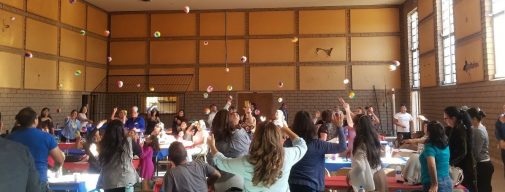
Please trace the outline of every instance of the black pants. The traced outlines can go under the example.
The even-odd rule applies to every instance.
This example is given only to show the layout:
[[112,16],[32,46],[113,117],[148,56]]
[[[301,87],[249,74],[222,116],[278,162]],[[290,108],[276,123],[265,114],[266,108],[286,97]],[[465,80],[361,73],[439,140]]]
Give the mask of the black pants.
[[290,184],[289,183],[290,191],[293,192],[318,192],[318,191],[313,189],[309,187],[304,185]]
[[120,188],[108,189],[104,191],[106,192],[125,192],[126,188],[124,187]]
[[488,161],[484,162],[478,162],[476,167],[477,173],[477,183],[478,191],[481,192],[491,192],[492,190],[491,181],[494,170],[493,163],[492,165],[491,161]]
[[403,136],[403,140],[407,139],[411,139],[411,133],[409,132],[397,132],[397,135],[402,134]]

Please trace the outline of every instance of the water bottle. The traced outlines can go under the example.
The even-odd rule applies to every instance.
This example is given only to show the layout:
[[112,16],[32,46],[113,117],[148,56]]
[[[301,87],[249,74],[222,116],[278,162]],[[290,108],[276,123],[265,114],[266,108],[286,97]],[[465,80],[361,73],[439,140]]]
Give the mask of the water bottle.
[[398,166],[396,166],[395,171],[395,178],[397,183],[402,183],[403,181],[401,170],[401,168],[398,164]]
[[362,187],[364,186],[360,186],[358,192],[366,192],[364,188]]
[[385,157],[387,158],[391,158],[392,154],[391,155],[391,150],[392,150],[390,146],[388,145],[386,145],[385,148]]
[[134,192],[134,188],[133,184],[129,183],[125,188],[125,192]]

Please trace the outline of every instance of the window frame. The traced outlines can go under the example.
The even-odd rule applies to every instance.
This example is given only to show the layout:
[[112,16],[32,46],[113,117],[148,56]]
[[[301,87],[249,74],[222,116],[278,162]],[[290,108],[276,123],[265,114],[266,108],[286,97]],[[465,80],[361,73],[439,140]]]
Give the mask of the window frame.
[[[454,0],[440,0],[440,8],[439,15],[440,13],[439,28],[439,40],[440,45],[439,49],[439,54],[441,59],[439,59],[439,65],[441,68],[441,85],[455,85],[457,81],[456,66],[455,50],[456,46],[454,28]],[[448,8],[446,8],[446,4],[450,4]],[[444,12],[447,10],[448,12]]]
[[[497,0],[490,0],[492,6],[491,7],[491,11],[492,11],[491,15],[490,15],[492,19],[491,23],[492,27],[493,41],[494,60],[495,70],[493,75],[495,80],[496,79],[505,79],[505,56],[501,56],[499,62],[497,56],[499,55],[497,50],[497,46],[502,48],[500,49],[505,50],[505,42],[499,44],[496,40],[497,35],[496,30],[496,18],[500,18],[502,23],[501,24],[501,25],[504,31],[505,29],[505,6],[502,7],[501,10],[495,10],[496,8],[495,4]],[[501,73],[497,72],[501,70]],[[505,41],[505,38],[502,40]],[[501,65],[498,64],[501,63]]]
[[[418,11],[419,10],[415,9],[410,12],[407,15],[408,37],[409,60],[410,67],[411,71],[410,72],[411,88],[415,90],[420,89],[420,63],[419,58],[420,60],[419,45],[419,16]],[[415,77],[417,73],[417,78]],[[415,31],[415,34],[412,33]],[[412,16],[415,15],[415,17]]]

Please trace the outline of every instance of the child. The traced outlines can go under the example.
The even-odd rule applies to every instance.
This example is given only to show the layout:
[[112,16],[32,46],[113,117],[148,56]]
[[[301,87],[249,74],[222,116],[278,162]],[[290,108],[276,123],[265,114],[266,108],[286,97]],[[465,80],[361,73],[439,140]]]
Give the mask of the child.
[[152,159],[154,153],[160,150],[158,140],[156,136],[153,135],[148,137],[147,138],[142,148],[142,154],[140,160],[140,165],[141,169],[140,171],[140,175],[144,180],[142,181],[144,190],[149,190],[149,181],[153,178],[154,174],[154,165]]
[[202,161],[197,161],[189,162],[186,160],[187,156],[187,152],[184,146],[181,142],[173,142],[169,148],[169,159],[173,162],[171,163],[172,167],[166,173],[164,177],[164,186],[163,188],[165,192],[184,191],[203,191],[207,192],[209,188],[213,191],[213,186],[215,181],[221,176],[219,172],[211,166],[206,163]]

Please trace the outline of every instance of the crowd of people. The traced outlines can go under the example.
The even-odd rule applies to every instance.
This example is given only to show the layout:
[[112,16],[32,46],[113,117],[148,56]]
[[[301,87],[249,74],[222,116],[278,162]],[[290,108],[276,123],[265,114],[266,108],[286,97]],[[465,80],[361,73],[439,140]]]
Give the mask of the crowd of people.
[[[71,111],[60,128],[52,119],[48,108],[43,108],[39,116],[31,107],[24,108],[15,116],[16,123],[10,134],[0,140],[0,165],[9,160],[9,169],[0,173],[0,188],[12,191],[48,191],[48,170],[58,171],[65,161],[65,154],[58,147],[58,142],[75,142],[77,148],[83,148],[85,155],[79,160],[88,162],[90,166],[88,171],[100,174],[97,187],[106,191],[131,191],[134,185],[141,182],[144,189],[152,188],[150,183],[154,178],[160,143],[168,144],[168,168],[163,180],[164,192],[179,191],[325,191],[325,154],[339,154],[351,159],[351,168],[347,180],[354,191],[388,191],[386,173],[381,158],[384,149],[380,142],[384,137],[379,134],[381,123],[372,106],[351,110],[351,106],[343,99],[339,97],[337,107],[318,112],[297,111],[289,127],[287,105],[283,104],[271,120],[261,119],[256,104],[247,102],[240,113],[232,104],[232,98],[228,97],[222,110],[213,104],[209,108],[207,120],[190,121],[183,110],[178,111],[170,128],[165,129],[165,124],[161,121],[159,112],[154,108],[145,116],[139,114],[139,108],[134,106],[128,111],[114,108],[110,119],[95,122],[87,118],[87,106]],[[412,134],[414,127],[414,117],[408,113],[406,105],[401,105],[400,112],[393,116],[398,146],[423,144],[416,159],[420,165],[419,183],[423,185],[423,192],[452,191],[454,184],[453,171],[461,170],[464,177],[461,184],[472,192],[492,191],[491,182],[494,170],[489,153],[490,142],[486,127],[482,123],[487,114],[476,107],[447,107],[443,112],[444,124],[422,118],[423,129],[420,134]],[[505,163],[505,105],[504,112],[496,122],[496,136]],[[137,171],[132,162],[134,158],[140,158],[140,165]],[[17,178],[10,183],[6,182],[7,172]],[[204,159],[192,160],[196,152],[204,155]],[[48,159],[54,160],[54,165],[48,166]]]

